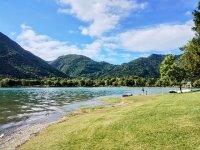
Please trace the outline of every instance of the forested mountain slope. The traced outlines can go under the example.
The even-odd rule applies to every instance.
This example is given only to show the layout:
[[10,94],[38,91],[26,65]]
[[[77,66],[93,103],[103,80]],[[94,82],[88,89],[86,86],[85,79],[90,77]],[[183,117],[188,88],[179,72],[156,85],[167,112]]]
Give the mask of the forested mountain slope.
[[58,77],[67,77],[67,75],[56,69],[40,58],[36,56],[30,52],[23,49],[22,47],[2,33],[0,31],[0,77],[5,77],[24,78],[29,78]]
[[107,72],[112,72],[112,70],[117,66],[104,62],[97,62],[85,56],[73,54],[71,54],[69,55],[62,56],[51,62],[48,63],[52,65],[52,66],[74,78],[84,77],[93,78],[97,78],[101,77]]
[[116,68],[113,73],[118,76],[123,75],[124,75],[128,76],[133,75],[141,77],[150,78],[159,78],[160,75],[159,70],[161,62],[163,61],[166,56],[166,55],[153,54],[148,57],[143,57],[133,60],[128,63],[125,63]]
[[116,65],[110,64],[106,62],[97,62],[85,56],[73,54],[58,57],[56,60],[47,62],[36,56],[30,52],[25,50],[19,45],[0,32],[0,77],[4,77],[27,78],[32,78],[55,77],[64,77],[79,78],[84,77],[93,79],[102,78],[115,77],[136,76],[148,78],[159,78],[160,74],[159,71],[160,65],[166,56],[166,55],[153,54],[146,58],[142,57],[131,61],[129,63],[125,63],[121,65]]
[[141,57],[141,58],[136,59],[128,63],[125,63],[121,65],[114,65],[104,62],[97,62],[85,56],[79,55],[69,54],[71,55],[62,56],[55,60],[51,62],[49,62],[52,66],[74,78],[82,77],[97,78],[116,77],[131,76],[135,76],[151,78],[159,78],[160,75],[159,70],[160,65],[166,55],[163,55],[153,54],[146,58]]

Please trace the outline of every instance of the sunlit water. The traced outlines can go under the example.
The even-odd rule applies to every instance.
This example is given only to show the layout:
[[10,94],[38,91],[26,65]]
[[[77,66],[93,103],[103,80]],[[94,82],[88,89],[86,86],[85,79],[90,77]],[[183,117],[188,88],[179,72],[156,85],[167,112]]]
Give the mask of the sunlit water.
[[[96,98],[105,96],[112,97],[120,97],[124,94],[130,94],[137,95],[142,94],[141,88],[0,88],[0,134],[3,133],[8,132],[14,128],[20,126],[29,124],[50,122],[54,121],[59,120],[62,115],[69,112],[73,112],[82,107],[101,105],[106,105],[106,103],[99,100]],[[145,91],[147,91],[147,94],[155,94],[168,93],[171,88],[145,88]]]

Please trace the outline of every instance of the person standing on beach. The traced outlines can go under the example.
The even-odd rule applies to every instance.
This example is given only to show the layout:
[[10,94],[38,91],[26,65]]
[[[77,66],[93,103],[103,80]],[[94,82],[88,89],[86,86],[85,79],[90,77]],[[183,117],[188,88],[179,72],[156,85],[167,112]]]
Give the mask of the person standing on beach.
[[142,86],[142,90],[144,96],[144,88]]

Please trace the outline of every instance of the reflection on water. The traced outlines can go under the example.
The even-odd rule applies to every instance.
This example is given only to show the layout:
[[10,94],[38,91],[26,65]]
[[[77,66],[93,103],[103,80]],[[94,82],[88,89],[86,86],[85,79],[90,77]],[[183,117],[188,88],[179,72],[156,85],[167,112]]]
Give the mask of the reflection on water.
[[[96,99],[97,97],[106,96],[120,96],[126,93],[130,93],[134,95],[141,94],[141,88],[0,88],[0,133],[7,128],[13,127],[14,126],[28,124],[32,123],[45,122],[53,121],[59,119],[61,115],[67,112],[76,110],[81,107],[99,105],[105,103]],[[165,93],[169,91],[169,89],[165,88],[162,89],[158,88],[148,88],[148,94],[155,93]]]

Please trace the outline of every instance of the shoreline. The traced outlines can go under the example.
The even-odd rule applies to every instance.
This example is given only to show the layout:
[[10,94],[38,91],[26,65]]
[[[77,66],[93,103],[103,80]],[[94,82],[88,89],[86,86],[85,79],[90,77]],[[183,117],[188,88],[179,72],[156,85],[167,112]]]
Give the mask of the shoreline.
[[[41,132],[48,128],[50,125],[58,123],[66,120],[66,115],[64,115],[64,117],[57,118],[59,119],[57,120],[52,122],[42,123],[38,123],[26,125],[18,127],[16,130],[6,135],[6,134],[1,137],[0,135],[0,149],[3,149],[14,150],[18,148],[22,145],[28,141],[32,138],[36,136]],[[122,103],[116,103],[115,106],[124,104],[124,102],[120,102]],[[66,112],[65,114],[67,114]]]
[[14,131],[11,133],[7,135],[2,135],[4,136],[0,137],[0,149],[14,150],[16,149],[28,141],[32,138],[36,136],[41,132],[43,131],[51,125],[54,124],[62,122],[66,120],[66,118],[65,116],[56,121],[47,123],[41,123],[33,124],[22,126],[18,128]]
[[[66,118],[67,112],[65,115],[58,120],[56,121],[45,123],[38,123],[26,125],[19,127],[15,130],[9,134],[5,135],[2,137],[0,137],[0,149],[13,150],[15,150],[37,135],[45,130],[50,126],[54,124],[60,123],[67,120]],[[124,101],[122,96],[122,101],[120,102],[110,104],[113,106],[119,106],[124,104]]]

